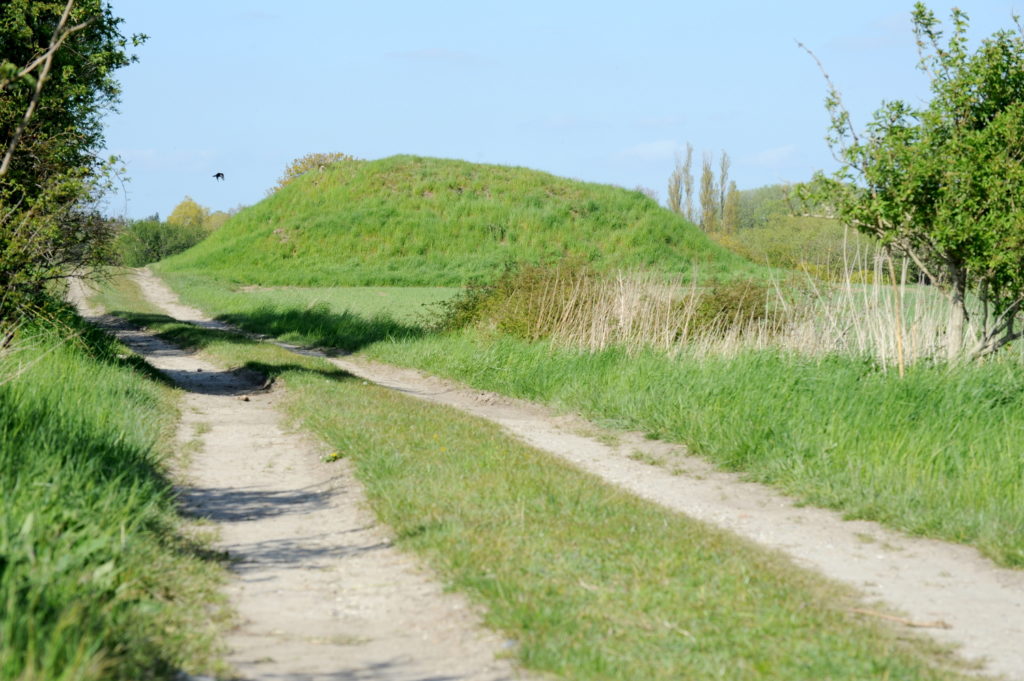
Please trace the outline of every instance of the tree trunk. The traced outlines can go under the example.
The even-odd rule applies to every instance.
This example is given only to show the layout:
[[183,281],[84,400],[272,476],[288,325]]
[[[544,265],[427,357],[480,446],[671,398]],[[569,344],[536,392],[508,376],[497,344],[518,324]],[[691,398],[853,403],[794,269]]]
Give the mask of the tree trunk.
[[955,361],[961,353],[963,342],[964,330],[967,319],[965,304],[965,296],[959,281],[955,283],[950,295],[950,318],[947,337],[947,359],[951,362]]

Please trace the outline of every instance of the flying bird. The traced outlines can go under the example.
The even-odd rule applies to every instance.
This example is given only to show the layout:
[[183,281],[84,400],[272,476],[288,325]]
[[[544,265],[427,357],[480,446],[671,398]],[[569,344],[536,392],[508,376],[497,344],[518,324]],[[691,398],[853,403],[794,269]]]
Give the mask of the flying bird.
[[224,181],[225,177],[223,172],[217,172],[217,173],[213,175],[213,178],[219,181]]

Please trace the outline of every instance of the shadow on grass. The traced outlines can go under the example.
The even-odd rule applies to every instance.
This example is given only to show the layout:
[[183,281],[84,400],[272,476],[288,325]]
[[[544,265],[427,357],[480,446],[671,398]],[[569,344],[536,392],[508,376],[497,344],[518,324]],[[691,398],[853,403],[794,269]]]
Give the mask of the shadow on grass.
[[317,305],[308,309],[287,308],[283,309],[272,306],[265,306],[252,311],[221,314],[218,319],[250,332],[260,333],[283,340],[324,348],[335,348],[348,352],[355,352],[364,346],[388,339],[405,339],[422,337],[427,332],[422,326],[401,322],[384,313],[368,317],[347,310],[340,313],[333,312],[325,305]]
[[[306,373],[337,381],[356,378],[351,374],[341,369],[316,369],[296,363],[274,363],[263,361],[247,360],[239,367],[227,371],[195,373],[190,371],[163,370],[161,374],[186,390],[204,394],[240,395],[266,388],[269,382],[286,373]],[[228,345],[254,347],[263,342],[244,334],[182,322],[161,314],[146,314],[115,310],[113,314],[136,326],[151,329],[162,340],[179,347],[194,350],[204,350],[213,345]]]

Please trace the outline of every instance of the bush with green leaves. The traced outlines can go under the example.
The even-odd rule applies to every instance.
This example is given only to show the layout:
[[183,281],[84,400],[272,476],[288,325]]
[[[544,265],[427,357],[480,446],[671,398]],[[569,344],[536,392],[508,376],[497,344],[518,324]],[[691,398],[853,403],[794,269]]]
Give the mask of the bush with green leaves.
[[109,221],[103,220],[94,204],[108,186],[115,160],[99,157],[104,145],[102,118],[118,100],[120,89],[113,72],[134,60],[127,52],[131,43],[138,44],[145,36],[125,37],[108,3],[97,0],[11,0],[0,4],[0,166],[0,321],[15,318],[47,296],[48,283],[108,261],[112,234]]
[[826,74],[829,91],[826,102],[831,118],[829,142],[843,166],[831,176],[818,175],[806,194],[831,205],[841,221],[877,238],[890,252],[907,257],[946,294],[952,313],[946,341],[948,358],[977,357],[992,353],[1024,335],[1018,323],[1024,303],[1024,210],[1024,28],[999,31],[982,41],[976,51],[968,50],[968,17],[961,9],[951,10],[952,30],[947,38],[934,14],[919,1],[913,10],[913,29],[921,57],[918,67],[931,78],[932,100],[920,107],[899,99],[884,103],[862,133],[856,130],[838,92]]
[[118,263],[131,267],[140,267],[191,248],[205,238],[209,234],[203,227],[191,224],[175,224],[151,220],[140,220],[129,223],[121,230],[115,242],[115,250]]

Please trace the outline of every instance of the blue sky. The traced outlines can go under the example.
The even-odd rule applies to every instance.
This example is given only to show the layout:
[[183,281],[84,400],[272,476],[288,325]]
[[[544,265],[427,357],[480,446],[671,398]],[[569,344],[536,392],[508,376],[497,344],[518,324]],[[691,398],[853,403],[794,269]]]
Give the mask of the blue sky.
[[[912,2],[882,1],[709,2],[636,0],[625,2],[438,0],[434,2],[281,0],[111,0],[114,13],[125,19],[124,31],[148,33],[150,40],[135,51],[140,61],[121,71],[122,104],[107,120],[107,147],[127,162],[127,191],[109,199],[108,213],[138,218],[159,212],[164,218],[186,194],[214,211],[260,202],[290,161],[307,153],[341,151],[367,160],[405,153],[529,167],[588,181],[654,189],[663,201],[674,153],[690,141],[697,152],[729,153],[732,175],[741,189],[807,178],[815,170],[835,167],[826,144],[825,84],[816,65],[794,42],[800,39],[820,57],[861,126],[883,99],[926,100],[928,82],[919,71],[909,18]],[[968,0],[958,5],[969,14],[975,40],[1010,26],[1024,1]],[[945,21],[953,3],[928,4]],[[226,174],[224,183],[211,178],[216,171]]]

